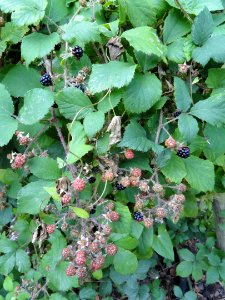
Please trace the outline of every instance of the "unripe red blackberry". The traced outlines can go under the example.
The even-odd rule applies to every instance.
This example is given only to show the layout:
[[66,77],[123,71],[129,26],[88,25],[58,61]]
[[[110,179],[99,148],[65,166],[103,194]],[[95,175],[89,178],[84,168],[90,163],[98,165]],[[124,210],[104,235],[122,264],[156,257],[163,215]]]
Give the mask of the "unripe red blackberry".
[[106,248],[106,253],[111,256],[113,256],[117,253],[118,249],[116,245],[111,243],[112,244],[108,244]]
[[92,271],[94,271],[98,270],[102,268],[105,262],[105,260],[104,256],[100,255],[94,259],[93,260],[91,263],[91,267]]
[[181,194],[176,194],[175,196],[174,194],[174,199],[176,202],[181,204],[185,202],[185,195]]
[[52,234],[55,230],[56,228],[55,224],[51,224],[46,226],[46,230],[48,234]]
[[137,187],[139,184],[139,178],[134,176],[131,176],[130,179],[130,185],[134,187]]
[[127,149],[129,150],[126,150],[124,154],[126,159],[128,159],[129,160],[134,158],[134,153],[131,149]]
[[62,258],[65,259],[71,256],[72,254],[72,249],[69,247],[67,247],[63,249],[62,252]]
[[156,214],[155,212],[156,216],[160,219],[163,219],[167,214],[166,210],[163,208],[160,207],[156,209]]
[[79,268],[76,270],[76,274],[79,279],[85,279],[83,278],[87,277],[87,273],[86,268],[82,267],[80,268]]
[[82,266],[86,264],[87,258],[86,252],[83,250],[79,250],[76,254],[75,258],[75,262],[78,266]]
[[135,168],[131,170],[131,176],[137,177],[141,177],[142,173],[141,169],[137,168]]
[[144,218],[144,226],[147,228],[151,228],[153,225],[153,219],[149,218]]
[[126,187],[130,186],[130,181],[129,177],[125,176],[127,177],[122,177],[119,182],[119,184],[122,184],[122,186]]
[[155,183],[152,188],[152,190],[156,193],[162,193],[164,190],[163,186],[161,184]]
[[143,192],[148,192],[149,190],[149,186],[147,182],[145,181],[140,181],[139,184],[139,189]]
[[82,179],[78,177],[78,178],[75,179],[73,183],[73,188],[77,191],[83,191],[85,187],[85,181]]
[[90,242],[89,249],[91,253],[98,253],[100,251],[100,247],[99,242],[92,242],[91,244]]
[[74,276],[76,273],[76,269],[73,265],[69,265],[66,270],[66,275],[69,276]]
[[18,153],[13,160],[12,164],[11,165],[12,168],[15,169],[19,169],[23,167],[23,166],[26,162],[26,155],[19,153]]
[[18,138],[19,144],[22,145],[26,145],[32,140],[27,136],[21,136],[19,137]]
[[109,225],[105,225],[103,228],[103,233],[106,235],[110,235],[112,231],[112,229]]
[[105,181],[112,181],[114,179],[114,175],[112,171],[110,170],[106,170],[102,176],[102,180]]
[[114,211],[109,212],[107,213],[107,217],[113,222],[114,222],[118,221],[120,217],[119,216],[118,212]]
[[171,137],[169,137],[165,142],[165,146],[168,148],[175,148],[176,146],[176,141]]
[[72,193],[67,193],[63,195],[61,199],[62,204],[66,205],[70,203],[71,201],[71,197],[72,199],[71,194]]

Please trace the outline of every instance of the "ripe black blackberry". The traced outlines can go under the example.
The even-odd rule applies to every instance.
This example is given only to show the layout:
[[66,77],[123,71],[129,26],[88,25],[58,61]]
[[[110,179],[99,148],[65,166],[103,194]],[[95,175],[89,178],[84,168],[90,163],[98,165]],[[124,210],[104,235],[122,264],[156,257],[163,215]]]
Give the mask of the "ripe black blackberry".
[[44,86],[52,86],[52,81],[50,75],[47,73],[45,73],[40,79],[40,83]]
[[59,51],[61,48],[61,44],[60,43],[56,45],[55,45],[54,49],[55,51]]
[[117,190],[122,191],[120,190],[125,190],[126,186],[125,188],[121,183],[120,185],[117,181],[115,185],[115,186]]
[[83,84],[76,84],[73,86],[79,89],[83,92],[85,92],[85,88]]
[[173,115],[176,119],[181,113],[181,111],[175,111],[173,114]]
[[88,180],[89,183],[94,183],[96,180],[96,178],[92,176],[93,177],[89,177]]
[[76,45],[72,50],[72,52],[73,56],[74,56],[78,59],[80,59],[83,55],[83,50],[80,46]]
[[190,148],[186,146],[184,147],[182,147],[178,149],[177,154],[179,157],[184,158],[188,158],[190,155]]
[[95,175],[96,174],[100,171],[98,167],[96,166],[95,165],[92,169],[92,171]]
[[143,219],[143,216],[141,212],[134,212],[133,216],[135,221],[139,222],[143,221],[144,217]]

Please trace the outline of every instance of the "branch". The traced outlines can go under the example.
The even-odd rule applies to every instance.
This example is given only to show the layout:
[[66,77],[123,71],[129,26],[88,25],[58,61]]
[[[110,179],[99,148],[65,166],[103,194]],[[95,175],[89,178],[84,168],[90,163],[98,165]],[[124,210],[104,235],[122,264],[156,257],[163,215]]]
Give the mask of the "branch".
[[39,136],[45,132],[49,126],[48,124],[42,128],[32,139],[25,150],[24,154],[27,154],[28,151],[35,142],[39,137]]

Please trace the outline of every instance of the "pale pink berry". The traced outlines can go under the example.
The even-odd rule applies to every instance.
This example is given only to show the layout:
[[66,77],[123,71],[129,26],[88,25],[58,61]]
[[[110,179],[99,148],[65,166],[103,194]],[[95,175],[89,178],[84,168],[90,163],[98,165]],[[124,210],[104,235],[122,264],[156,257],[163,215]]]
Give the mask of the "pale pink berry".
[[104,256],[100,255],[94,259],[93,260],[91,263],[91,267],[92,271],[94,271],[98,270],[102,268],[105,262],[105,260]]
[[171,137],[169,137],[165,142],[165,146],[168,148],[175,148],[177,144],[175,140]]
[[122,186],[126,187],[130,186],[130,181],[129,177],[122,177],[119,182],[119,184],[122,184]]
[[163,219],[166,215],[167,214],[165,209],[163,208],[157,208],[156,211],[155,215],[156,213],[156,215],[159,219]]
[[114,175],[112,171],[111,170],[107,170],[107,172],[106,170],[102,176],[102,180],[105,181],[112,181],[114,179]]
[[139,184],[139,177],[131,176],[130,179],[130,185],[134,187],[137,187]]
[[174,200],[179,203],[181,204],[185,202],[185,196],[182,194],[178,194],[174,195]]
[[149,190],[149,186],[147,182],[145,181],[140,181],[139,184],[139,189],[143,192],[148,192]]
[[85,187],[85,181],[82,179],[78,177],[78,179],[77,177],[73,183],[73,186],[76,192],[77,191],[83,191]]
[[76,273],[76,269],[73,265],[69,265],[66,270],[66,275],[69,276],[74,276]]
[[72,249],[69,247],[67,247],[63,249],[62,252],[62,258],[65,259],[71,256],[72,254]]
[[109,212],[107,213],[107,217],[113,222],[115,222],[119,220],[119,216],[118,212],[114,211]]
[[92,242],[91,244],[90,242],[89,249],[91,253],[98,253],[100,250],[100,246],[98,242]]
[[46,226],[46,230],[48,234],[52,234],[55,230],[56,228],[55,224],[51,224]]
[[112,229],[109,225],[105,225],[103,228],[103,233],[106,235],[110,235],[112,231]]
[[82,250],[81,250],[77,252],[75,258],[75,262],[78,266],[82,266],[85,265],[85,264],[87,260],[86,252]]
[[76,271],[76,274],[79,279],[82,279],[86,277],[87,275],[87,273],[86,268],[82,267],[80,269],[79,267]]
[[147,228],[151,228],[153,225],[153,219],[149,218],[145,218],[144,221],[144,226]]
[[156,193],[160,193],[164,191],[163,186],[161,184],[155,183],[152,188],[152,190]]
[[23,166],[26,162],[26,155],[20,153],[16,155],[11,166],[12,166],[13,169],[19,169],[23,167]]
[[111,244],[107,245],[106,249],[106,253],[111,256],[113,256],[117,253],[118,249],[116,245],[114,244]]
[[71,194],[69,193],[67,193],[63,195],[61,199],[62,204],[66,205],[70,203],[71,201]]
[[131,176],[138,177],[139,177],[143,174],[142,173],[141,169],[137,168],[135,168],[131,170]]
[[127,160],[128,159],[129,160],[134,158],[134,153],[131,149],[127,149],[129,150],[126,150],[124,154]]

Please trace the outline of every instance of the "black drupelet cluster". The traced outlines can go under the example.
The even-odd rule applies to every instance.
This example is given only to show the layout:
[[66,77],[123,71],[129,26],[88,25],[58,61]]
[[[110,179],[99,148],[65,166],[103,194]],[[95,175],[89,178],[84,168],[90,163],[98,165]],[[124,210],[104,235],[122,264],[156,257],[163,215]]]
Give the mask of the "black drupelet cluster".
[[52,81],[50,75],[47,73],[45,73],[40,79],[40,83],[44,86],[52,86]]
[[181,113],[181,111],[175,111],[173,114],[173,115],[176,119]]
[[73,56],[74,56],[78,59],[80,59],[83,55],[83,50],[80,46],[76,45],[72,50],[72,52]]
[[90,184],[95,182],[96,180],[96,178],[92,176],[88,178],[88,181]]
[[134,212],[133,216],[135,221],[139,222],[143,221],[143,216],[141,212]]
[[190,155],[190,148],[186,146],[184,147],[182,147],[178,149],[177,154],[179,157],[184,158],[188,158]]
[[120,191],[123,190],[125,190],[126,187],[125,187],[121,184],[117,182],[115,184],[116,189]]

